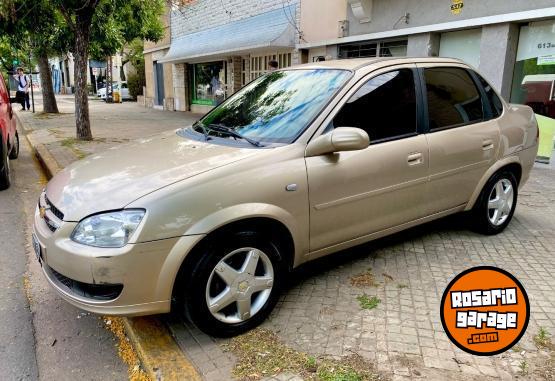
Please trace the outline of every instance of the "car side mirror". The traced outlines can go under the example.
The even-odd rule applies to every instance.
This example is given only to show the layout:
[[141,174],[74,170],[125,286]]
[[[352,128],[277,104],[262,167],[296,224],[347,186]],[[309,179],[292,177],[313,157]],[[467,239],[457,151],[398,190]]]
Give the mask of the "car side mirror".
[[330,132],[320,136],[309,143],[306,150],[306,156],[308,157],[324,155],[336,152],[361,150],[367,148],[370,143],[369,135],[363,130],[359,128],[349,127],[339,127]]

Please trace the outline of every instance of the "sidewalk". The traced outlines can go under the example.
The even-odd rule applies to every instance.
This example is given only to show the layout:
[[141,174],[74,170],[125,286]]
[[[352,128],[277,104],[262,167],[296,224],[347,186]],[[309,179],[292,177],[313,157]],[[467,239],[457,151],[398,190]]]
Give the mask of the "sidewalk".
[[170,112],[144,108],[134,102],[125,102],[121,104],[107,104],[99,99],[90,98],[89,103],[92,131],[94,140],[90,142],[83,142],[75,139],[76,133],[73,96],[57,96],[60,114],[44,114],[38,111],[42,110],[39,94],[36,98],[37,102],[36,113],[17,111],[17,115],[28,138],[33,146],[43,145],[46,149],[55,159],[60,168],[65,167],[74,161],[81,159],[93,153],[103,151],[114,146],[134,140],[147,137],[164,131],[177,129],[188,125],[199,119],[203,115],[181,112]]
[[[555,263],[552,256],[555,251],[555,181],[553,167],[537,165],[530,180],[519,195],[519,204],[513,221],[504,233],[490,237],[475,234],[461,227],[456,216],[429,224],[332,256],[304,267],[291,275],[284,293],[270,317],[260,328],[234,339],[215,339],[171,315],[155,321],[154,326],[164,324],[169,327],[185,357],[189,358],[202,378],[209,381],[232,380],[347,380],[382,379],[405,380],[421,379],[444,380],[552,379],[555,360],[552,344],[541,346],[536,337],[544,330],[555,335]],[[454,346],[443,332],[438,311],[443,290],[454,276],[470,267],[484,264],[501,267],[515,275],[523,284],[530,298],[531,318],[526,334],[512,350],[492,357],[471,356]],[[92,129],[96,140],[92,142],[75,142],[75,129],[70,98],[58,102],[63,115],[55,116],[17,112],[24,130],[38,153],[60,169],[83,156],[135,139],[186,125],[197,119],[198,115],[144,109],[136,104],[110,105],[91,100]],[[143,326],[144,319],[128,319],[128,326],[140,327],[133,335],[141,336],[143,359],[156,369],[161,362],[174,363],[160,347],[169,336],[151,340],[153,334]],[[150,354],[156,360],[147,360]],[[188,379],[182,375],[175,379]]]

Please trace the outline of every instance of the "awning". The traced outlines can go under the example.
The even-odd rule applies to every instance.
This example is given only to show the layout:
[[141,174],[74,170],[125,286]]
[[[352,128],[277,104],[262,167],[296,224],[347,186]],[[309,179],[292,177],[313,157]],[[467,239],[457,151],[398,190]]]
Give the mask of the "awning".
[[172,63],[186,62],[203,58],[213,58],[228,55],[239,55],[243,53],[266,49],[294,48],[295,44],[296,5],[292,5],[233,22],[217,27],[190,34],[174,39],[166,56],[157,62]]

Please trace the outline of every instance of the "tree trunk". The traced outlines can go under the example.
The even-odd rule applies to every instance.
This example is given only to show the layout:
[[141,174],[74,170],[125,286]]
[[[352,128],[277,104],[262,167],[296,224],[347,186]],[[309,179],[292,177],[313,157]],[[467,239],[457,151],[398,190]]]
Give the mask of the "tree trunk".
[[42,90],[43,112],[48,113],[59,113],[55,96],[53,87],[52,78],[47,55],[45,52],[38,52],[38,62],[40,74],[40,79]]
[[75,106],[76,128],[76,135],[79,140],[92,140],[92,135],[90,122],[87,85],[88,52],[90,39],[90,32],[93,13],[95,9],[86,9],[76,14],[75,25],[75,50],[74,55],[75,63],[74,67],[75,85]]

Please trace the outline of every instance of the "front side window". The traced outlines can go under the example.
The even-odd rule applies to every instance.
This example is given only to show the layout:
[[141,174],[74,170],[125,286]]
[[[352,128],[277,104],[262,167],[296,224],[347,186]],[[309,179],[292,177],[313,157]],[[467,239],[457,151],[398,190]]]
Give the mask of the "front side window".
[[242,89],[199,121],[201,126],[196,126],[194,131],[201,132],[203,124],[211,133],[218,135],[209,127],[224,127],[251,139],[261,142],[274,143],[290,143],[296,139],[331,98],[350,76],[350,72],[344,70],[308,69],[306,70],[285,70],[272,72],[257,79]]
[[444,129],[481,121],[484,119],[484,115],[481,97],[477,88],[469,73],[465,70],[459,68],[428,68],[424,70],[426,84],[429,121],[431,131]]
[[417,109],[413,71],[409,69],[401,69],[376,76],[364,84],[347,102],[333,120],[333,127],[356,127],[365,130],[373,143],[380,141],[416,134],[417,130]]

